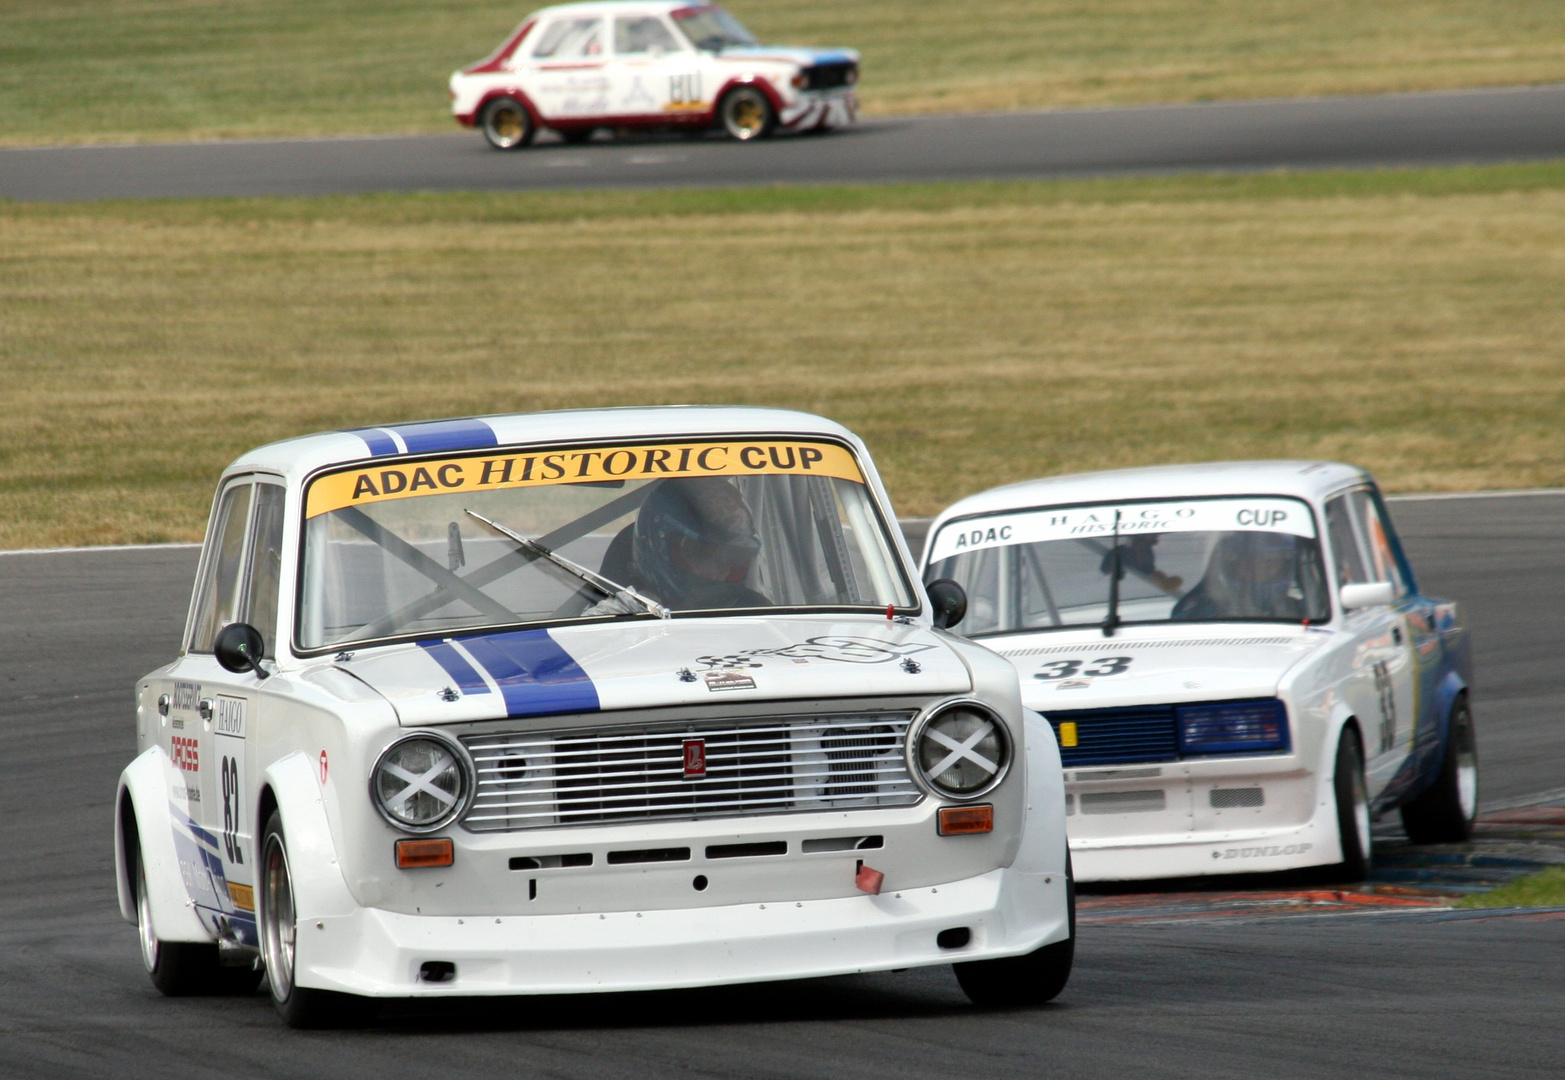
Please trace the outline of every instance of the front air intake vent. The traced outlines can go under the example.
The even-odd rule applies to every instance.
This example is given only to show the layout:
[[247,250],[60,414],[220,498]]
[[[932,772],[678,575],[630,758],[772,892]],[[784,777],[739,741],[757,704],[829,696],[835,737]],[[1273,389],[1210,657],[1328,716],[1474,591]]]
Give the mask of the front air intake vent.
[[462,825],[471,831],[485,832],[656,819],[682,819],[915,805],[922,797],[907,771],[904,750],[912,713],[899,712],[712,722],[652,728],[608,728],[469,736],[462,740],[476,764],[478,794]]

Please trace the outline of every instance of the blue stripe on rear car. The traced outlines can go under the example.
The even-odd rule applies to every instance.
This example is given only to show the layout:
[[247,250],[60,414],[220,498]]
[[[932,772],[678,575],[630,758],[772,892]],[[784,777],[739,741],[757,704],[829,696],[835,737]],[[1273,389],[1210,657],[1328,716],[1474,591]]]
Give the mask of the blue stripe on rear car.
[[543,629],[461,639],[463,646],[500,687],[510,718],[581,711],[597,711],[600,706],[595,687],[583,669]]
[[473,695],[490,693],[490,688],[481,676],[455,648],[443,641],[421,642],[419,644],[451,677],[463,693]]
[[473,419],[462,419],[392,426],[391,430],[401,437],[410,453],[443,452],[498,446],[497,434],[485,421]]

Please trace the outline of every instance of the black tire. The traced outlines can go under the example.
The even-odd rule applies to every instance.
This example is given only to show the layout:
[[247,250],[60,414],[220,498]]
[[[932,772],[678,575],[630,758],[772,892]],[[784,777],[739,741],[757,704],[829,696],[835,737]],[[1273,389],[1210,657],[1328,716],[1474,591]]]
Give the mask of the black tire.
[[1409,839],[1418,844],[1463,842],[1471,837],[1478,806],[1478,759],[1474,724],[1468,700],[1462,695],[1453,705],[1448,724],[1448,731],[1440,773],[1430,787],[1401,808],[1401,817]]
[[497,150],[517,150],[530,145],[537,133],[536,125],[529,110],[517,99],[510,97],[498,97],[484,105],[480,120],[480,126],[488,143]]
[[566,130],[557,130],[557,133],[563,142],[572,145],[581,145],[589,142],[596,132],[596,128],[577,128]]
[[366,1022],[373,1016],[375,1004],[372,1000],[336,992],[300,987],[294,984],[295,939],[297,928],[286,843],[280,814],[274,811],[268,820],[263,836],[257,893],[259,937],[273,1004],[285,1022],[292,1028],[323,1028],[352,1026]]
[[1018,957],[953,964],[954,972],[962,989],[974,1004],[984,1007],[1005,1007],[1039,1005],[1052,1000],[1064,990],[1072,971],[1076,930],[1076,904],[1073,871],[1068,855],[1066,873],[1069,938],[1043,946],[1031,953]]
[[728,92],[719,103],[718,110],[719,122],[730,137],[738,141],[750,141],[769,137],[776,127],[776,114],[765,94],[753,86],[739,86]]
[[1350,726],[1343,729],[1337,749],[1333,782],[1339,835],[1343,860],[1327,871],[1333,880],[1345,882],[1360,882],[1368,875],[1372,857],[1372,842],[1364,758],[1360,736],[1356,728]]
[[133,865],[131,869],[136,902],[138,932],[144,966],[156,988],[164,995],[174,997],[232,995],[247,995],[253,993],[259,984],[262,973],[250,967],[226,967],[221,964],[216,944],[193,942],[166,942],[157,938],[151,924],[150,905],[144,862],[137,842],[132,838]]

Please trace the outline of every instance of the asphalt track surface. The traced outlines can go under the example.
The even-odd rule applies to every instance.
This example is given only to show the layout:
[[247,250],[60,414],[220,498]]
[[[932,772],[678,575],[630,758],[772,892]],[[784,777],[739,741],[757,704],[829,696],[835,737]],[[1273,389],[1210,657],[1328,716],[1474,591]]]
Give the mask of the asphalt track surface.
[[1565,85],[1534,88],[1015,113],[875,119],[839,133],[736,144],[723,139],[645,138],[572,147],[545,136],[533,148],[513,153],[492,152],[476,133],[422,136],[48,148],[0,149],[0,199],[65,201],[112,198],[341,194],[345,193],[796,184],[855,184],[1285,169],[1353,169],[1537,160],[1565,156]]
[[[279,1077],[875,1077],[1245,1077],[1557,1077],[1565,1054],[1565,920],[1541,915],[1348,916],[1154,925],[1081,925],[1075,977],[1056,1005],[991,1012],[968,1006],[948,968],[706,991],[389,1006],[369,1029],[305,1034],[283,1029],[265,998],[164,1000],[142,973],[133,928],[118,919],[109,831],[116,775],[133,754],[132,681],[173,655],[194,571],[193,548],[0,556],[0,728],[8,736],[0,763],[0,987],[0,1077],[222,1078]],[[1392,509],[1426,590],[1464,600],[1474,630],[1486,805],[1565,786],[1565,677],[1557,658],[1559,613],[1565,609],[1565,496],[1397,502]]]

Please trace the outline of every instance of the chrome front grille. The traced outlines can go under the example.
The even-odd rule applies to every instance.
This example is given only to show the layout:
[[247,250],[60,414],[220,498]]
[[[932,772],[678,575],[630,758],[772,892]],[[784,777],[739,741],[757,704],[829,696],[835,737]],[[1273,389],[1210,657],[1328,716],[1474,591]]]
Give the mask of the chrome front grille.
[[[468,736],[463,740],[477,767],[478,793],[462,824],[469,830],[482,832],[676,818],[696,818],[913,805],[922,797],[907,772],[904,750],[912,713],[877,713],[692,723],[643,728],[610,728]],[[687,776],[691,742],[699,741],[705,771]]]

